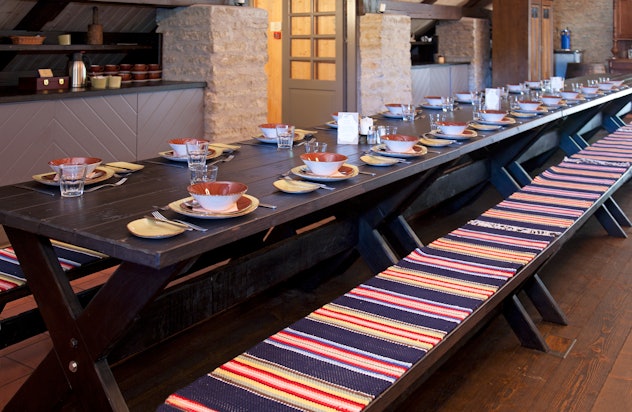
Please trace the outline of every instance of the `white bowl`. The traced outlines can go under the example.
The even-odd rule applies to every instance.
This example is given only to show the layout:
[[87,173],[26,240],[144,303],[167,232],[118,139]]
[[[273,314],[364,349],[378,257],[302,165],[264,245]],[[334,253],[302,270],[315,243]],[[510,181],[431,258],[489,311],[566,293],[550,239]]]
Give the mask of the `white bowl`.
[[610,80],[609,82],[613,84],[614,86],[615,87],[619,87],[623,85],[624,81],[622,80]]
[[462,102],[470,102],[471,100],[471,94],[468,92],[457,92],[459,93],[455,93],[457,99]]
[[347,156],[338,153],[323,152],[319,153],[305,153],[300,155],[301,159],[313,174],[323,176],[330,176],[337,172],[347,159]]
[[482,110],[480,113],[482,118],[487,121],[493,121],[495,122],[500,121],[505,117],[507,113],[505,111],[495,110]]
[[508,84],[507,87],[509,92],[521,92],[523,91],[522,86],[521,84]]
[[610,90],[614,88],[614,84],[610,83],[612,82],[607,82],[605,83],[600,83],[598,86],[600,90]]
[[540,102],[536,101],[518,101],[518,104],[521,110],[533,111],[537,110],[540,105]]
[[173,151],[176,156],[181,157],[187,156],[186,143],[190,141],[202,140],[204,139],[190,138],[175,138],[168,141],[168,142]]
[[397,134],[392,134],[390,135],[385,135],[380,138],[383,140],[386,145],[389,151],[394,152],[403,153],[407,152],[411,150],[415,144],[419,142],[419,138],[417,137]]
[[75,165],[87,165],[86,170],[86,175],[90,175],[101,163],[102,159],[97,158],[93,157],[66,157],[52,160],[48,163],[51,168],[58,174],[60,173],[60,164]]
[[540,88],[541,86],[541,81],[526,81],[527,86],[530,88]]
[[242,183],[229,181],[218,181],[214,182],[203,182],[190,185],[187,189],[189,193],[200,205],[204,209],[212,211],[223,211],[231,208],[248,189],[246,185]]
[[441,106],[442,104],[442,97],[440,96],[425,96],[424,98],[430,106]]
[[441,121],[436,123],[441,133],[449,135],[459,135],[463,133],[467,126],[467,123],[463,122]]
[[390,103],[385,105],[391,114],[396,115],[402,116],[402,105],[399,103]]
[[585,94],[596,94],[599,89],[598,87],[586,86],[582,86],[581,89],[582,93]]
[[546,95],[541,97],[542,101],[545,105],[550,106],[558,105],[562,99],[561,96],[558,96]]
[[332,113],[331,115],[333,119],[333,120],[337,122],[338,120],[338,112],[334,112],[336,113]]
[[275,123],[268,123],[266,124],[262,124],[258,126],[265,138],[276,138],[277,136],[276,128],[277,124]]
[[574,91],[561,91],[560,93],[563,99],[577,99],[579,93]]

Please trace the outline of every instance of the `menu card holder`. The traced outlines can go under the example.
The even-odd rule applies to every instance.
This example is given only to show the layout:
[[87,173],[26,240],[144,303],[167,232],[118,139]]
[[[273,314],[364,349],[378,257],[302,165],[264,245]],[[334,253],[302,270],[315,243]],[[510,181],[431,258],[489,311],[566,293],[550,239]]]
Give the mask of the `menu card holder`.
[[337,132],[337,144],[359,144],[359,137],[358,133],[359,129],[358,117],[359,117],[357,112],[338,112],[338,119],[337,123],[338,127]]
[[485,88],[485,109],[490,110],[500,110],[500,98],[501,90],[498,88]]

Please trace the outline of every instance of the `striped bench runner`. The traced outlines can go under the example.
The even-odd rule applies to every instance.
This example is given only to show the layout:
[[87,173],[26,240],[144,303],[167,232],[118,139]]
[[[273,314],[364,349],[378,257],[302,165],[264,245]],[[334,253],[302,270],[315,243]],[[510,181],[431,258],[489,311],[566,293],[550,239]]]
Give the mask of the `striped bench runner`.
[[293,411],[362,410],[393,385],[450,334],[479,308],[567,230],[619,180],[628,172],[632,156],[616,152],[597,159],[593,149],[579,153],[548,169],[526,186],[475,219],[424,247],[416,249],[399,262],[362,284],[171,395],[158,407],[158,411]]
[[[26,280],[20,266],[12,247],[0,248],[0,299],[16,288],[20,288],[26,284]],[[52,241],[54,250],[64,271],[70,271],[79,267],[97,262],[107,257],[107,256],[97,252],[64,243],[56,241]]]

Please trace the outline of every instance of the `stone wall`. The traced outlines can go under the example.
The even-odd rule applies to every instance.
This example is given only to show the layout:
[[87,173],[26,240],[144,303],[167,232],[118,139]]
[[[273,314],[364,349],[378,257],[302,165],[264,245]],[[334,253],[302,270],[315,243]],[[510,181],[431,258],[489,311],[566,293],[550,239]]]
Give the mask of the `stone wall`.
[[438,53],[444,56],[447,62],[470,62],[469,77],[469,88],[472,90],[480,90],[491,84],[490,59],[490,32],[489,21],[485,19],[463,18],[458,21],[442,21],[437,23],[436,28],[436,34],[438,38]]
[[207,81],[204,101],[205,107],[205,138],[214,141],[231,142],[258,134],[258,125],[267,121],[267,79],[264,67],[267,61],[267,11],[258,8],[205,5],[195,5],[186,8],[168,9],[159,9],[157,16],[158,32],[163,34],[163,79],[168,80],[193,81]]
[[410,52],[410,32],[411,22],[408,16],[382,14],[367,14],[360,17],[359,26],[358,53],[358,112],[366,115],[380,112],[385,110],[385,104],[392,102],[412,102],[412,86]]
[[560,41],[560,31],[568,27],[571,31],[571,49],[584,50],[583,62],[590,63],[605,63],[611,56],[613,28],[613,1],[569,0],[554,0],[553,5],[554,27],[554,48],[558,50],[561,46]]

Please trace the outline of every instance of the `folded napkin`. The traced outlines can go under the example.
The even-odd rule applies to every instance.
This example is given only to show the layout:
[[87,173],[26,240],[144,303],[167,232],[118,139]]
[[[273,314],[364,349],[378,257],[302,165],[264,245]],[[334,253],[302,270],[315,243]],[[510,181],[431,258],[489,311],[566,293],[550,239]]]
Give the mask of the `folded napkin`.
[[237,150],[242,146],[238,145],[230,144],[215,142],[213,142],[208,145],[211,147],[222,149]]
[[127,162],[120,161],[116,162],[110,162],[104,165],[111,168],[116,169],[116,171],[136,171],[140,170],[144,168],[144,166],[139,164]]
[[310,134],[314,134],[318,132],[315,130],[296,129],[295,129],[295,132],[297,133]]

